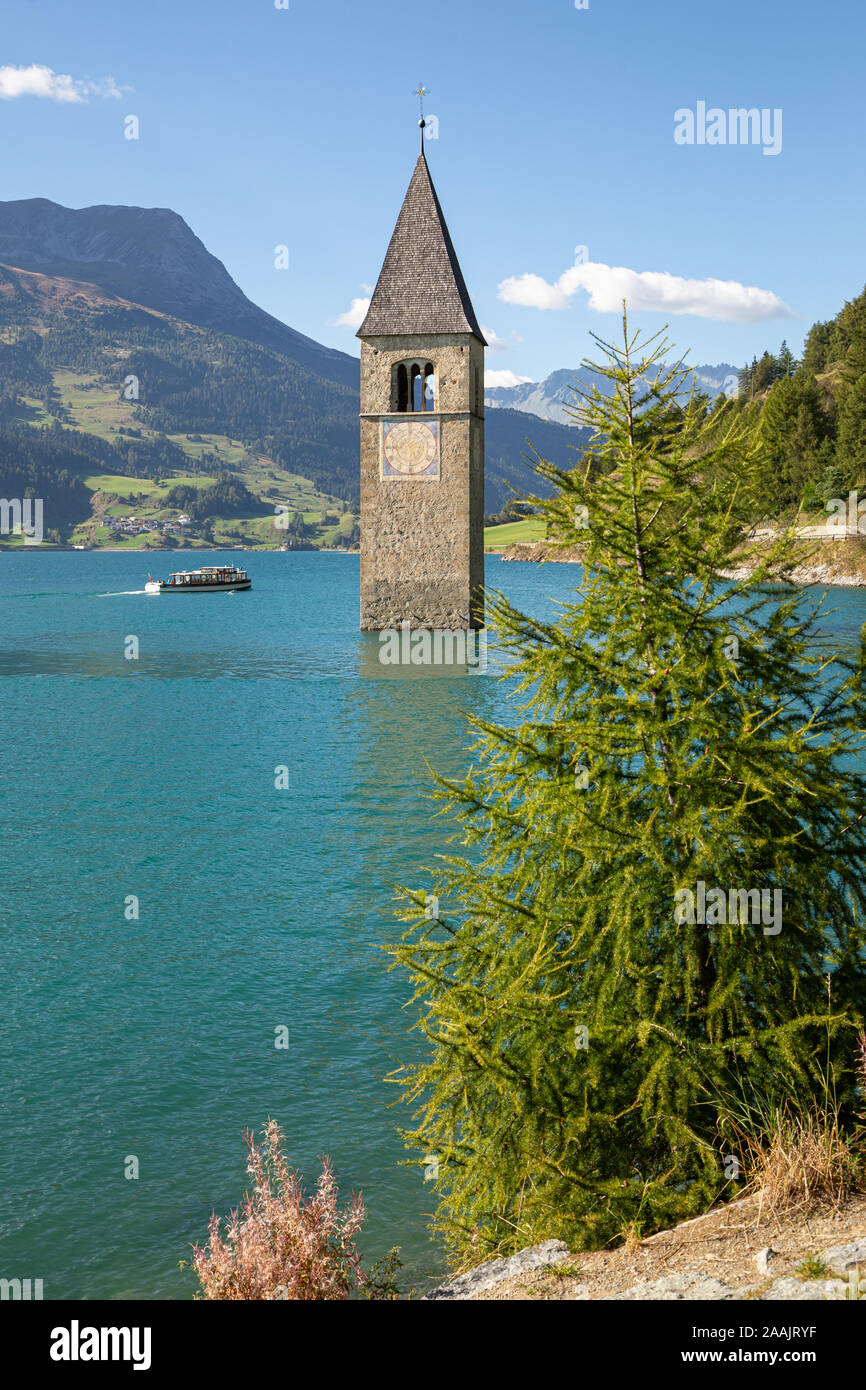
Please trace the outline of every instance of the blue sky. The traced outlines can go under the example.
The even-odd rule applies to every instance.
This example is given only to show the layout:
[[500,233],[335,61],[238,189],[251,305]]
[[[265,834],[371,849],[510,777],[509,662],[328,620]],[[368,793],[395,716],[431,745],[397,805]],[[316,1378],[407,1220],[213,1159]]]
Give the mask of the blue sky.
[[[502,347],[488,355],[488,369],[537,380],[555,368],[574,366],[591,350],[590,332],[612,335],[622,291],[635,304],[634,321],[652,332],[669,321],[672,340],[696,362],[740,361],[786,338],[797,351],[811,322],[831,315],[866,282],[863,63],[866,17],[854,0],[807,4],[800,0],[695,5],[694,0],[591,0],[579,11],[572,0],[438,0],[434,6],[384,0],[257,0],[150,0],[144,6],[97,0],[5,0],[0,52],[0,138],[3,199],[44,196],[74,208],[102,202],[171,207],[181,214],[255,302],[317,340],[357,354],[353,328],[337,322],[375,281],[417,153],[415,86],[424,81],[439,137],[427,143],[429,161],[480,320]],[[739,107],[782,112],[780,152],[765,155],[762,144],[676,143],[675,113],[699,108],[724,112]],[[128,115],[140,118],[140,139],[123,138]],[[275,268],[275,246],[289,246],[289,269]]]

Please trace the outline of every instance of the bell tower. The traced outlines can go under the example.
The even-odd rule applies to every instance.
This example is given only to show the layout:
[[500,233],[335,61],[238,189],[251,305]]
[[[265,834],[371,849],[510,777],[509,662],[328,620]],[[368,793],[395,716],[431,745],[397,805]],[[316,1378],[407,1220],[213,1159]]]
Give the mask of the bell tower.
[[359,338],[361,345],[361,629],[392,628],[465,629],[483,627],[484,411],[484,338],[476,318],[429,171],[424,150],[424,119],[421,115],[421,150]]

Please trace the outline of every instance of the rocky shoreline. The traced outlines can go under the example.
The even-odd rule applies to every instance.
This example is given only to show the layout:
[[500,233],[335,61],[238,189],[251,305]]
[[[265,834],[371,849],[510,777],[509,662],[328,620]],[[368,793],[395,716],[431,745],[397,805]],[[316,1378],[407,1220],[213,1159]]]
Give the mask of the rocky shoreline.
[[425,1296],[426,1300],[483,1300],[676,1301],[707,1300],[738,1301],[840,1301],[866,1297],[866,1195],[860,1194],[840,1206],[815,1207],[774,1220],[763,1218],[758,1197],[746,1197],[638,1242],[612,1250],[572,1254],[562,1241],[550,1240],[508,1258],[489,1261],[442,1284]]
[[[791,571],[790,579],[792,583],[806,587],[813,585],[860,588],[866,586],[866,574],[846,567],[845,563],[805,561]],[[533,543],[516,543],[499,551],[488,550],[486,553],[507,561],[562,564],[582,564],[582,556],[578,549],[551,550],[551,543],[547,541],[538,541]],[[747,578],[752,568],[744,565],[726,572],[726,577],[736,580]]]

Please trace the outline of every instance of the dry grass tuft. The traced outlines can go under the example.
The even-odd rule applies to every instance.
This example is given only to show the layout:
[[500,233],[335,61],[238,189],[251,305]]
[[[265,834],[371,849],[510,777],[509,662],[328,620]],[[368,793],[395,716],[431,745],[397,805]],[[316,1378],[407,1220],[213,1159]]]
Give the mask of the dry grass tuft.
[[745,1191],[759,1195],[758,1220],[788,1215],[828,1201],[838,1208],[855,1191],[863,1189],[863,1155],[856,1140],[842,1128],[837,1107],[815,1105],[809,1112],[796,1111],[789,1103],[772,1111],[762,1129],[747,1129],[737,1124],[732,1126],[751,1179]]

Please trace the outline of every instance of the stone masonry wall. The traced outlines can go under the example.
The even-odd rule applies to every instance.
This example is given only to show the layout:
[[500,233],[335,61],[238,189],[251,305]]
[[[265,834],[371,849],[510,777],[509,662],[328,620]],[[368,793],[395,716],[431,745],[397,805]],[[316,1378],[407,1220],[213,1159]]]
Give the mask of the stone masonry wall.
[[[414,627],[456,629],[484,625],[479,609],[473,612],[473,596],[479,596],[483,580],[483,469],[484,453],[483,392],[484,348],[470,333],[428,337],[377,337],[361,343],[361,628],[371,630],[394,627],[407,620]],[[410,358],[432,361],[437,377],[438,395],[434,411],[399,418],[440,421],[440,475],[439,480],[381,477],[381,421],[398,417],[392,398],[392,367]]]

